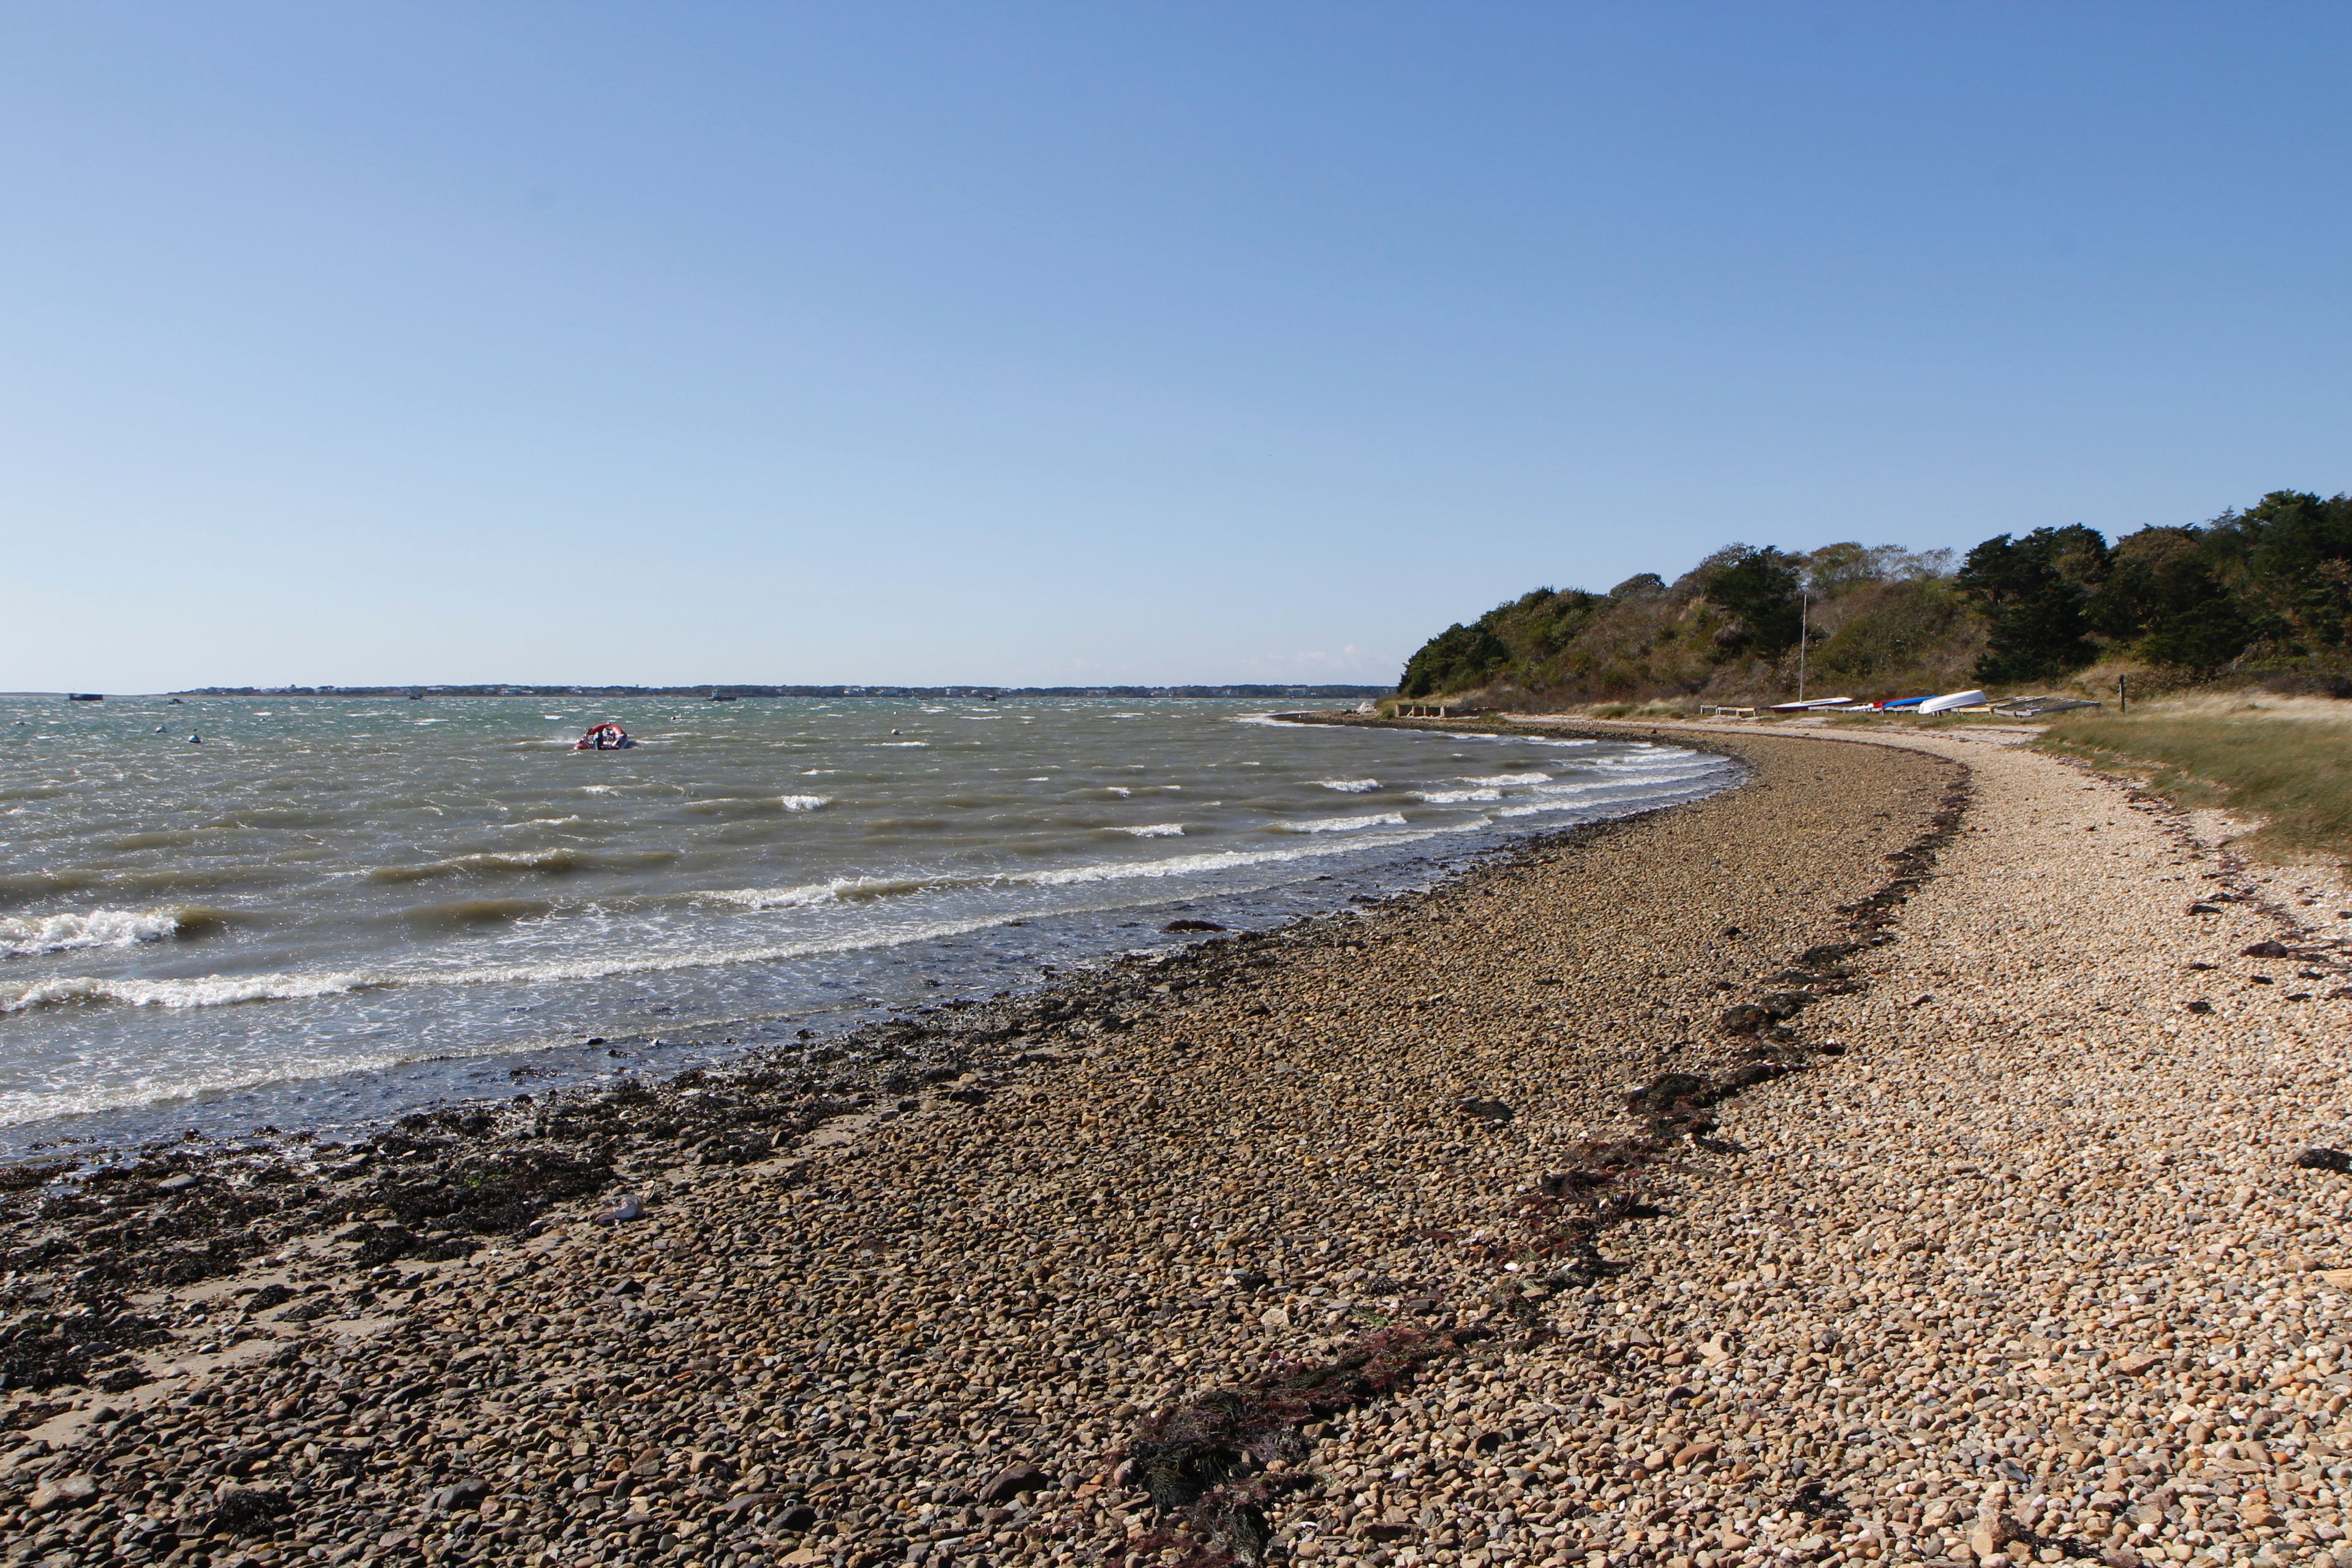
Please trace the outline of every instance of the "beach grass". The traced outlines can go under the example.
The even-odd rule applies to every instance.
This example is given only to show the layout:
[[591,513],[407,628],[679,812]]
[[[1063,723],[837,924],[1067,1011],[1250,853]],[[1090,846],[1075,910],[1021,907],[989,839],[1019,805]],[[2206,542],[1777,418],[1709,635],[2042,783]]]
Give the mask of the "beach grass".
[[2263,823],[2247,843],[2273,858],[2294,860],[2316,855],[2352,863],[2352,702],[2255,694],[2169,699],[2127,713],[2101,712],[2063,715],[2051,721],[2037,745],[2140,778],[2152,789],[2185,806],[2218,807]]

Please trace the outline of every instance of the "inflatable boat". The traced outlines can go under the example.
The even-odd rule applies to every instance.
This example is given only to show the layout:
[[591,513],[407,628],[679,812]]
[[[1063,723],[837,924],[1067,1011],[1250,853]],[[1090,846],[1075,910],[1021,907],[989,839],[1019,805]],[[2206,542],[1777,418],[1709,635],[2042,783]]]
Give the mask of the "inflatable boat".
[[591,727],[572,746],[573,751],[599,751],[628,749],[637,744],[616,721],[604,721]]

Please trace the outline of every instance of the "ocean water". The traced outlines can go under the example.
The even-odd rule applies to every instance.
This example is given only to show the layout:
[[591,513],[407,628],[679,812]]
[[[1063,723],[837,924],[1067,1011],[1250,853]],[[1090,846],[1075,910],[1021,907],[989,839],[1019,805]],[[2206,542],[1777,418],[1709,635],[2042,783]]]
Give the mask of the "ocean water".
[[[1159,929],[1179,915],[1255,928],[1418,882],[1505,838],[1696,797],[1732,782],[1732,763],[1672,747],[1285,725],[1236,702],[564,700],[112,699],[101,704],[0,697],[0,1154],[68,1140],[113,1144],[201,1130],[348,1126],[443,1099],[687,1065],[950,996],[1019,988],[1109,953],[1180,941]],[[644,743],[627,752],[572,752],[581,731],[614,718]]]

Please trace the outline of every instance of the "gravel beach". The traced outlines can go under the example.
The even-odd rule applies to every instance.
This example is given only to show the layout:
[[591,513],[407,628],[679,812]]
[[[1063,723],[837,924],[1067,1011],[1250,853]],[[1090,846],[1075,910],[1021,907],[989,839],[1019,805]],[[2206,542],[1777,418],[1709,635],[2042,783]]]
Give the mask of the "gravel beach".
[[942,1010],[815,1073],[712,1075],[656,1089],[417,1118],[366,1150],[152,1157],[110,1184],[29,1172],[0,1208],[9,1312],[0,1524],[10,1563],[753,1564],[1302,1561],[1408,1564],[1927,1561],[2326,1562],[2346,1537],[2336,1490],[2351,1483],[2348,1194],[2352,979],[2322,885],[2249,873],[2151,799],[2047,757],[1987,739],[1624,728],[1742,757],[1750,781],[1713,799],[1506,853],[1423,895],[1108,971],[1055,997]]

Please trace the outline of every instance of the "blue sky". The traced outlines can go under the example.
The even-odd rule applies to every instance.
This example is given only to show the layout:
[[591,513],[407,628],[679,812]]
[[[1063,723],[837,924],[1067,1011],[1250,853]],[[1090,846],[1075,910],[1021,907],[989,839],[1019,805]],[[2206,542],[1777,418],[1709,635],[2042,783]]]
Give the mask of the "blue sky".
[[2077,520],[2109,531],[2202,519],[2275,488],[2352,489],[2352,377],[2347,377],[2352,9],[2314,6],[284,5],[9,5],[0,16],[0,688],[147,689],[206,682],[1386,680],[1426,635],[1536,584],[1605,587],[1639,570],[1674,574],[1723,542],[1945,544]]

